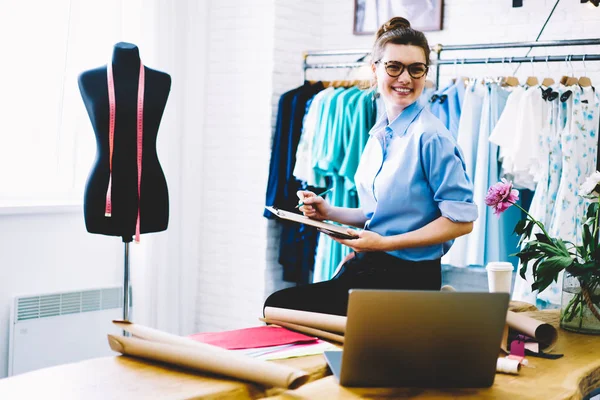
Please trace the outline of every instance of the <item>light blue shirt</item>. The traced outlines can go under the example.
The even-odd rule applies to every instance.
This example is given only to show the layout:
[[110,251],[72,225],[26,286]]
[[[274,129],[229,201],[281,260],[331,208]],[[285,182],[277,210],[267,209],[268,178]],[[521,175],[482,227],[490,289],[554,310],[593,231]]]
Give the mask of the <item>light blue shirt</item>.
[[[473,185],[467,175],[461,151],[450,133],[437,118],[421,105],[416,102],[405,109],[390,125],[384,114],[372,129],[355,176],[355,180],[361,207],[368,220],[364,228],[384,236],[397,235],[418,229],[442,216],[456,222],[472,222],[478,217],[477,207],[473,202]],[[416,261],[438,259],[450,249],[453,240],[442,244],[391,251],[390,254],[405,260]]]

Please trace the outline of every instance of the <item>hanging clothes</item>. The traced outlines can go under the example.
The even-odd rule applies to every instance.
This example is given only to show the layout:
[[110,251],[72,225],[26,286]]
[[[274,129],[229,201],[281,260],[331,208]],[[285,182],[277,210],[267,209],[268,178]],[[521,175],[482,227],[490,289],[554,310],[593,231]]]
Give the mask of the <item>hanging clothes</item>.
[[[532,171],[537,183],[534,195],[528,212],[539,221],[548,227],[550,222],[562,166],[562,160],[560,144],[557,138],[557,129],[560,103],[556,97],[553,102],[546,97],[544,104],[540,111],[542,115],[542,128],[538,137],[538,171]],[[534,281],[531,268],[527,269],[524,280],[520,275],[521,263],[519,262],[512,296],[514,300],[527,302],[536,305],[538,291],[532,291],[531,286]],[[536,226],[532,229],[534,234],[542,231]],[[556,85],[553,90],[559,90]]]
[[[474,182],[476,160],[479,137],[483,100],[485,93],[484,87],[473,80],[466,88],[458,130],[457,143],[463,154],[467,174],[471,182]],[[462,236],[455,239],[454,243],[448,252],[442,259],[442,264],[458,267],[466,267],[469,265],[467,260],[468,250],[467,236]],[[481,212],[481,207],[479,207],[479,212]]]
[[[520,218],[520,214],[516,208],[504,213],[502,222],[486,207],[482,206],[479,212],[479,217],[474,223],[473,231],[467,236],[467,265],[485,266],[489,261],[508,261],[509,250],[516,250],[516,240],[510,240],[515,225]],[[489,141],[489,137],[499,118],[505,106],[509,92],[501,88],[496,84],[487,84],[483,102],[477,150],[476,168],[474,180],[474,203],[484,205],[488,188],[499,180],[498,158],[498,146]]]
[[[320,150],[315,156],[314,167],[318,175],[326,176],[334,190],[328,196],[326,200],[333,206],[355,208],[359,207],[357,196],[353,181],[357,165],[368,136],[368,132],[375,122],[376,109],[374,104],[372,90],[364,91],[354,87],[331,96],[327,101],[336,103],[323,106],[327,113],[321,122],[327,128],[321,131]],[[317,253],[313,278],[314,283],[331,279],[336,268],[342,259],[351,252],[351,249],[336,242],[321,234],[317,248]]]
[[[548,101],[548,119],[538,143],[540,162],[544,165],[529,212],[547,227],[548,234],[581,246],[581,222],[589,203],[579,195],[578,190],[587,177],[596,169],[598,145],[598,138],[597,134],[600,111],[600,101],[592,87],[582,88],[577,85],[567,87],[558,84],[551,89],[558,94]],[[535,304],[539,299],[547,304],[560,304],[562,287],[562,274],[544,292],[530,291],[533,280],[532,272],[528,270],[525,279],[517,278],[513,295],[514,299],[526,301]],[[547,158],[543,164],[543,157],[547,152]]]
[[455,79],[452,83],[440,91],[438,91],[431,95],[429,104],[430,110],[444,125],[451,132],[452,136],[456,139],[458,135],[462,105],[464,100],[465,92],[465,86],[462,79]]
[[[598,127],[598,99],[594,91],[590,88],[583,88],[576,85],[565,88],[565,93],[571,91],[569,98],[565,101],[567,117],[564,129],[560,133],[560,140],[563,157],[563,165],[555,207],[548,233],[553,236],[581,246],[581,223],[587,203],[578,193],[580,187],[591,172],[595,170],[598,140],[596,134]],[[560,304],[562,288],[562,270],[556,282],[552,283],[549,287],[538,295],[540,299],[553,304]]]
[[[302,86],[285,93],[280,97],[276,128],[273,143],[269,177],[265,204],[284,209],[292,209],[297,203],[296,192],[302,187],[301,182],[294,178],[293,171],[296,161],[296,154],[301,135],[303,122],[306,112],[307,103],[315,94],[323,89],[323,84],[319,82],[313,85],[307,82]],[[318,236],[316,231],[288,221],[278,221],[282,226],[280,241],[278,262],[283,266],[283,280],[298,283],[309,283],[311,273],[314,267],[314,256]],[[268,218],[274,218],[266,209],[263,215]]]
[[323,100],[334,91],[334,87],[329,87],[316,94],[307,107],[307,111],[303,123],[302,131],[296,154],[296,164],[293,171],[293,175],[300,181],[305,182],[307,186],[322,188],[327,186],[325,179],[321,175],[317,175],[313,167],[314,163],[313,158],[315,151],[313,148],[314,140],[316,133],[319,128]]

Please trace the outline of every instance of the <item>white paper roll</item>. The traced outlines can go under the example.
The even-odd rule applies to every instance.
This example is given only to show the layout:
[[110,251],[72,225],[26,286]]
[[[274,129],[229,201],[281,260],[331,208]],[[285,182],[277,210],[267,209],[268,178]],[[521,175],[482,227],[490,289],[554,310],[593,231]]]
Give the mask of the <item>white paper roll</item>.
[[519,375],[518,374],[521,366],[519,361],[511,359],[505,358],[498,358],[497,363],[497,372],[502,373]]

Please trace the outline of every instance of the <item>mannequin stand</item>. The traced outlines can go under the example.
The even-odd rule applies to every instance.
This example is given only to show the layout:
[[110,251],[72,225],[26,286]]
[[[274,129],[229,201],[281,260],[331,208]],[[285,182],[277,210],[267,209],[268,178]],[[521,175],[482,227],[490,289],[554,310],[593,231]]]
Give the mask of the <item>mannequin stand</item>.
[[[132,239],[127,240],[123,237],[124,247],[124,266],[123,301],[123,321],[129,321],[130,315],[130,305],[131,287],[129,282],[130,278],[129,257],[129,245]],[[123,336],[130,336],[129,332],[123,331]]]

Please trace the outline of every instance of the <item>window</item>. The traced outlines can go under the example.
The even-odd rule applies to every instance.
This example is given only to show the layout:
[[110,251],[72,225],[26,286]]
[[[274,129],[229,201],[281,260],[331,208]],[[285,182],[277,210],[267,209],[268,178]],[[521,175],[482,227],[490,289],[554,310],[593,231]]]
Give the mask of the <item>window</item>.
[[3,54],[0,63],[0,74],[2,81],[0,100],[0,205],[16,205],[27,203],[81,202],[85,181],[95,155],[95,138],[77,84],[77,77],[83,71],[103,65],[109,61],[113,44],[120,40],[122,29],[122,0],[93,1],[77,0],[30,1],[0,1],[0,40]]

